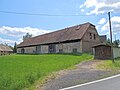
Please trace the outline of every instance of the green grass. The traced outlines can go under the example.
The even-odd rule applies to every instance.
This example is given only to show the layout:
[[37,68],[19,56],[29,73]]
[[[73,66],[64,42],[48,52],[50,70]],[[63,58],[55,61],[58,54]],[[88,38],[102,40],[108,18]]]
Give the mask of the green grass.
[[114,63],[113,64],[112,60],[106,60],[102,61],[102,63],[98,65],[98,68],[108,70],[120,70],[120,58],[117,59],[116,58]]
[[46,55],[19,55],[1,56],[0,59],[0,90],[20,90],[24,88],[28,88],[30,87],[40,80],[39,82],[41,81],[47,76],[51,75],[52,72],[55,72],[64,69],[66,69],[73,66],[78,63],[79,63],[84,60],[89,60],[93,58],[93,56],[92,55],[84,54],[80,55],[82,56],[68,55],[50,54]]

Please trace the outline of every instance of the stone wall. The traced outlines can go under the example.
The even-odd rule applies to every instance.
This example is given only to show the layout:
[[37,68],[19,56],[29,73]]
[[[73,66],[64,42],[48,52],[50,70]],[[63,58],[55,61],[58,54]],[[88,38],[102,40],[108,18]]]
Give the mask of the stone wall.
[[33,54],[31,53],[36,53],[36,47],[35,46],[33,47],[28,47],[24,48],[25,52],[26,53]]
[[[82,39],[82,51],[85,52],[92,52],[92,46],[93,46],[100,43],[100,38],[98,34],[96,29],[94,27],[90,27],[86,32]],[[90,35],[91,32],[91,37]],[[94,35],[95,35],[95,36],[94,37]]]
[[9,51],[0,51],[0,55],[2,56],[3,55],[10,55],[12,53]]
[[34,46],[30,47],[26,47],[22,48],[17,48],[17,53],[22,53],[21,50],[24,49],[24,53],[27,54],[32,54],[36,53],[36,47]]
[[[82,42],[72,42],[68,43],[65,43],[55,44],[56,48],[56,53],[59,53],[60,48],[63,52],[64,53],[73,53],[73,49],[77,49],[77,52],[82,53]],[[37,46],[28,47],[24,47],[24,54],[25,53],[32,54],[37,53],[38,54],[43,53],[41,54],[48,53],[49,53],[49,45],[39,45],[40,47],[39,46],[40,50],[39,48],[40,52],[35,50],[37,49],[36,48]],[[23,53],[21,51],[23,48],[17,48],[17,53]]]
[[23,48],[17,48],[17,53],[20,54],[21,53],[21,49]]
[[48,45],[41,45],[41,53],[44,53],[42,54],[47,53],[48,53]]
[[61,43],[56,45],[56,51],[58,54],[60,49],[63,50],[63,53],[73,53],[73,49],[77,49],[77,52],[82,53],[82,45],[81,47],[82,43],[78,42],[72,42],[70,43]]

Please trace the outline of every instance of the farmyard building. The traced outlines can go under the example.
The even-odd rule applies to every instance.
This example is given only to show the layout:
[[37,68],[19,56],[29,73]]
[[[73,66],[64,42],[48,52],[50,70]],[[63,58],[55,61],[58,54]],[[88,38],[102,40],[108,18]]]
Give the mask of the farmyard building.
[[100,36],[99,36],[97,31],[94,25],[90,23],[86,23],[82,24],[74,26],[60,30],[53,32],[41,35],[27,39],[19,44],[17,47],[17,53],[33,54],[37,54],[52,53],[77,53],[92,52],[92,46],[100,43]]

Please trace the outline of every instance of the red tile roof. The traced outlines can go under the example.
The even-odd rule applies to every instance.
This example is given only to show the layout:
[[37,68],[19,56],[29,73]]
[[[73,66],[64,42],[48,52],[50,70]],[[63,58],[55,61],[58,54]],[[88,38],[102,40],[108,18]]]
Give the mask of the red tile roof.
[[83,24],[79,24],[81,25],[74,26],[60,30],[53,32],[41,35],[27,39],[19,44],[17,47],[21,47],[26,46],[35,45],[42,44],[55,43],[64,41],[81,39],[85,33],[86,31],[89,27],[90,25],[94,26],[93,25],[89,23],[85,23]]

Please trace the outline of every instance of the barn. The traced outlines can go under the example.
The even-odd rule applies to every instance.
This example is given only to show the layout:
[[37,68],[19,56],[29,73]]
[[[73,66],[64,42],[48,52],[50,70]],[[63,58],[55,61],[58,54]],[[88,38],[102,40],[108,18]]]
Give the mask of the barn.
[[100,40],[100,36],[99,36],[97,31],[95,27],[96,26],[92,24],[88,22],[89,23],[86,23],[70,27],[60,30],[55,31],[50,33],[45,34],[30,38],[25,40],[18,45],[17,46],[17,53],[24,54],[36,54],[53,53],[77,53],[92,52],[92,46],[100,43],[101,42]]
[[10,47],[0,44],[0,53],[1,57],[3,55],[8,55],[12,53],[13,51]]

